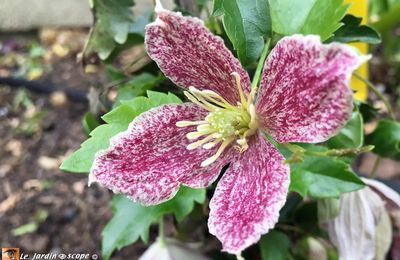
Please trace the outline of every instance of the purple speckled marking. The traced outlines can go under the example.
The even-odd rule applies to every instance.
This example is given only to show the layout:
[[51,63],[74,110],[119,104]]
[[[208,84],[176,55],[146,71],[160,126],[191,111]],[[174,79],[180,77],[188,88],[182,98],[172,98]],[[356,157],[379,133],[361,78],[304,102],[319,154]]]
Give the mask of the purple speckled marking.
[[135,118],[129,126],[128,130],[119,134],[111,139],[111,144],[109,148],[97,154],[90,173],[92,181],[96,181],[106,187],[119,193],[123,193],[133,200],[148,205],[158,204],[173,197],[178,190],[181,183],[194,188],[207,187],[217,178],[221,169],[227,162],[225,158],[229,157],[230,152],[225,153],[224,156],[208,167],[200,168],[201,162],[214,154],[216,149],[207,150],[203,149],[187,150],[186,146],[190,143],[185,136],[188,132],[193,131],[195,127],[180,128],[175,125],[178,120],[202,120],[206,114],[204,110],[191,103],[186,103],[179,105],[165,105],[146,112]]
[[184,17],[179,13],[162,10],[157,13],[158,17],[156,21],[146,26],[146,31],[145,42],[148,54],[156,62],[165,75],[178,85],[185,88],[193,86],[200,90],[213,90],[222,96],[234,106],[239,98],[238,92],[232,72],[236,72],[240,74],[243,87],[247,93],[250,87],[250,80],[248,74],[242,67],[240,63],[225,46],[221,38],[212,34],[203,24],[201,20],[190,17]]
[[295,35],[281,39],[269,55],[265,65],[256,107],[262,125],[278,142],[322,142],[334,135],[343,127],[351,115],[352,107],[352,92],[349,86],[349,80],[352,73],[364,60],[349,47],[343,44],[334,43],[326,45],[322,44],[318,36],[307,36]]
[[285,202],[288,190],[289,180],[289,167],[284,164],[284,158],[274,146],[262,136],[259,134],[251,138],[249,149],[239,156],[237,161],[231,163],[227,171],[219,182],[215,191],[213,198],[210,202],[209,231],[213,234],[222,242],[223,250],[233,254],[238,253],[259,240],[261,235],[267,233],[269,229],[273,228],[279,217],[279,211]]

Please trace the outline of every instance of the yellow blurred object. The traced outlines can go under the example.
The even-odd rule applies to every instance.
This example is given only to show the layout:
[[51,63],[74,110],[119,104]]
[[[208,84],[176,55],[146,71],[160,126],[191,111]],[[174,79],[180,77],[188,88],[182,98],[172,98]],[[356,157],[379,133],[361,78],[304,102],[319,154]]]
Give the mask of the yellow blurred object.
[[57,43],[52,46],[52,52],[57,55],[57,56],[62,58],[68,55],[69,53],[69,49],[66,47],[58,43]]
[[84,72],[87,74],[94,74],[98,72],[98,66],[97,66],[93,64],[89,64],[84,67]]
[[[368,0],[346,0],[343,2],[351,4],[348,13],[352,14],[359,17],[362,17],[362,24],[368,24]],[[353,76],[351,80],[351,88],[355,91],[354,98],[363,101],[367,100],[368,94],[368,89],[367,85],[358,79]],[[349,44],[359,49],[362,54],[368,54],[368,44],[366,43],[356,42]],[[368,78],[368,63],[364,63],[358,68],[357,72],[364,78]]]
[[43,75],[43,69],[39,68],[34,68],[36,69],[32,69],[28,72],[27,77],[28,80],[35,80],[39,78]]

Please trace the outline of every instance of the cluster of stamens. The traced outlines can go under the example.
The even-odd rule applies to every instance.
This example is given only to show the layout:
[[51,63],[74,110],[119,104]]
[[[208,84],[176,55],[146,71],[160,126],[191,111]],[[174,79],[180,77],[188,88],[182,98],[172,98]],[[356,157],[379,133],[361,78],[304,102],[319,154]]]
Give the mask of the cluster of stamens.
[[255,111],[255,107],[253,103],[257,88],[253,88],[248,95],[244,94],[239,74],[234,71],[231,75],[235,77],[236,84],[239,91],[240,100],[236,105],[232,105],[217,93],[210,90],[199,90],[193,87],[189,87],[189,91],[184,93],[189,100],[201,107],[209,111],[204,120],[198,121],[180,121],[175,124],[179,127],[197,126],[196,132],[187,133],[187,138],[194,141],[186,147],[191,150],[201,147],[204,149],[211,149],[219,144],[219,147],[214,155],[205,160],[201,164],[202,167],[208,166],[220,157],[223,152],[232,142],[237,141],[235,146],[240,152],[244,152],[248,147],[247,138],[255,134],[258,128],[258,121]]

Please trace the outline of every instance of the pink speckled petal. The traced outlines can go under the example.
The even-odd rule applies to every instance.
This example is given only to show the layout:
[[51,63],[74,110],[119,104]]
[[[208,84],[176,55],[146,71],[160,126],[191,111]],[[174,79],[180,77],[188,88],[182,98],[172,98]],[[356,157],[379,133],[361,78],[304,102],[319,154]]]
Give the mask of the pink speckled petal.
[[191,17],[184,17],[179,13],[168,11],[163,9],[157,11],[158,17],[156,21],[146,26],[145,44],[149,55],[158,65],[165,75],[178,85],[185,88],[192,86],[202,90],[206,89],[215,91],[226,99],[231,103],[235,105],[239,98],[238,91],[234,79],[230,74],[235,71],[241,75],[241,82],[246,92],[248,92],[250,87],[250,80],[248,74],[242,67],[240,63],[225,46],[223,40],[219,37],[214,35],[206,28],[201,20]]
[[310,36],[295,35],[281,39],[272,51],[266,62],[260,86],[256,109],[261,121],[262,126],[279,142],[322,142],[334,135],[342,128],[350,117],[353,108],[352,97],[352,92],[349,86],[349,80],[352,73],[368,57],[359,55],[350,47],[343,44],[334,43],[326,45],[322,44],[318,36]]
[[185,135],[190,131],[194,131],[196,127],[188,127],[180,128],[176,126],[176,122],[182,120],[199,120],[205,117],[205,111],[194,104],[186,103],[178,105],[166,105],[152,109],[135,118],[131,123],[127,131],[123,132],[112,138],[110,148],[97,154],[90,174],[90,181],[95,181],[116,192],[125,194],[130,198],[145,205],[158,204],[173,197],[178,190],[181,183],[194,188],[205,187],[212,183],[218,176],[221,169],[226,163],[225,159],[228,155],[229,151],[221,158],[214,163],[207,167],[200,168],[201,162],[214,154],[215,150],[207,150],[203,149],[187,150],[186,147],[189,143]]
[[240,252],[249,246],[255,243],[259,240],[261,235],[266,233],[272,228],[278,220],[279,215],[279,211],[285,202],[288,190],[289,180],[289,167],[284,164],[284,158],[274,146],[262,136],[258,135],[251,139],[249,149],[239,156],[237,156],[237,160],[233,161],[224,175],[219,182],[210,203],[210,215],[208,224],[210,233],[214,234],[222,243],[224,251],[235,254]]

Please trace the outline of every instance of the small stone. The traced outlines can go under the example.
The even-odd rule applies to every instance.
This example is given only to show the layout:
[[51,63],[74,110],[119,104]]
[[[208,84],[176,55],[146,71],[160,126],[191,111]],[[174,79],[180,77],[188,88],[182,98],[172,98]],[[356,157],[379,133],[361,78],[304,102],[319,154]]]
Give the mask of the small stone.
[[61,91],[55,91],[55,92],[51,94],[50,99],[51,104],[55,107],[61,107],[67,104],[68,99],[65,93]]
[[22,142],[18,140],[14,139],[12,139],[6,144],[5,149],[7,151],[11,152],[14,157],[20,157],[22,154]]
[[15,207],[21,199],[21,193],[15,193],[13,194],[12,194],[6,199],[0,203],[0,214],[5,212]]
[[57,169],[60,165],[61,163],[59,159],[57,158],[53,158],[45,156],[40,156],[38,160],[38,163],[40,167],[46,170],[52,170]]
[[73,184],[72,188],[75,193],[79,194],[83,194],[84,190],[87,185],[87,181],[85,180],[83,181],[78,181]]

